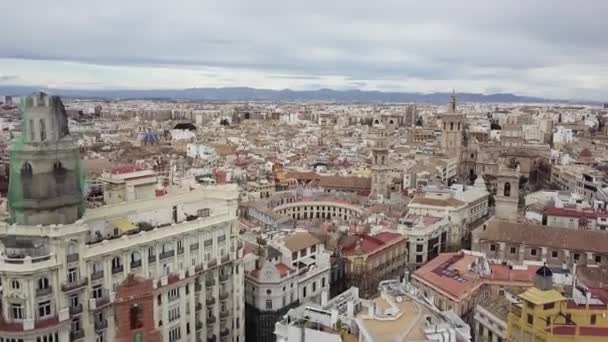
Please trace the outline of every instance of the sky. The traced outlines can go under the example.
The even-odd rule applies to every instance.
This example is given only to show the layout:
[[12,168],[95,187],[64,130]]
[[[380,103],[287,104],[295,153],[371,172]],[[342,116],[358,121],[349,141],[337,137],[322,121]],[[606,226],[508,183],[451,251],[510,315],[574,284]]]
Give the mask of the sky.
[[357,1],[347,0],[308,0],[304,1],[228,0],[136,0],[72,1],[19,0],[7,2],[0,13],[0,85],[20,85],[78,89],[169,89],[243,86],[272,89],[316,89],[321,88],[419,92],[444,92],[451,91],[488,93],[507,92],[523,95],[565,99],[608,100],[608,1],[534,0],[501,1],[497,0],[424,1],[392,0]]

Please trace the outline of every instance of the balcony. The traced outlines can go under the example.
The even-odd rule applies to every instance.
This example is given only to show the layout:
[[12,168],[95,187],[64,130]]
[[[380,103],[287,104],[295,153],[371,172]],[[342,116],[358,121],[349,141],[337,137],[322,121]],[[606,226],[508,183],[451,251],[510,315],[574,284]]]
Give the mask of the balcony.
[[228,281],[230,277],[229,276],[228,274],[223,274],[225,275],[220,275],[219,278],[220,282],[224,282]]
[[198,321],[196,323],[196,329],[197,331],[202,330],[204,326],[202,322]]
[[195,292],[199,292],[202,291],[202,287],[203,288],[201,284],[200,283],[196,283],[195,286]]
[[101,330],[106,329],[108,324],[106,319],[101,320],[97,320],[97,318],[94,323],[95,330]]
[[215,298],[213,297],[208,297],[206,300],[206,305],[214,305],[215,303]]
[[156,256],[154,255],[149,255],[148,258],[148,263],[155,263],[156,261]]
[[78,306],[73,306],[69,307],[69,312],[71,316],[79,314],[82,312],[83,308],[81,304],[76,305]]
[[76,262],[79,260],[79,254],[77,253],[71,253],[73,254],[68,254],[66,258],[67,259],[67,263],[71,263]]
[[76,332],[70,332],[70,340],[71,342],[78,341],[83,339],[85,335],[84,330],[80,329],[82,330],[80,330]]
[[68,292],[76,290],[84,287],[89,284],[88,283],[88,278],[85,277],[83,278],[73,282],[67,282],[63,283],[61,287],[63,292]]
[[208,263],[208,267],[213,267],[217,265],[217,260],[218,259],[215,258],[211,259]]
[[167,258],[172,257],[175,255],[175,251],[171,250],[172,251],[161,252],[159,256],[159,259],[162,260]]
[[206,320],[207,324],[212,324],[216,322],[216,317],[212,315],[211,316],[207,316]]
[[103,279],[104,275],[103,269],[99,271],[93,272],[90,276],[92,281],[100,279]]
[[197,302],[195,306],[195,311],[199,311],[202,310],[203,305],[199,302]]
[[40,297],[49,295],[52,293],[52,289],[50,286],[46,288],[40,288],[36,289],[36,297]]
[[219,296],[220,300],[225,300],[229,298],[229,293],[224,291],[225,292],[221,292]]
[[178,248],[177,251],[177,255],[182,255],[184,252],[184,248],[182,247],[183,248]]
[[212,279],[208,279],[205,281],[205,285],[208,287],[214,286],[215,284],[215,279],[211,278]]
[[94,301],[94,305],[89,308],[93,310],[101,308],[111,303],[111,298],[109,292],[106,290],[102,290],[101,294],[96,296],[94,295],[90,297],[92,297]]
[[220,334],[222,337],[227,336],[231,333],[230,332],[229,329],[226,328],[224,329],[220,332]]
[[190,250],[193,251],[197,250],[199,249],[199,245],[198,243],[194,243],[190,245]]
[[227,311],[221,311],[220,314],[220,319],[225,319],[230,315],[229,311],[225,310]]
[[24,322],[7,322],[0,316],[0,331],[5,332],[23,332],[27,331],[30,332],[33,330],[48,329],[56,326],[67,319],[69,319],[66,311],[66,317],[62,319],[61,315],[56,315],[51,317],[34,320],[30,320],[28,323]]
[[141,267],[142,263],[142,261],[140,260],[134,260],[136,261],[131,261],[130,266],[131,269],[133,269]]
[[112,275],[119,274],[117,273],[122,273],[124,271],[124,267],[125,266],[121,265],[117,267],[113,267],[111,271],[112,273]]
[[221,259],[221,263],[225,263],[229,261],[230,260],[230,256],[228,254],[224,256]]

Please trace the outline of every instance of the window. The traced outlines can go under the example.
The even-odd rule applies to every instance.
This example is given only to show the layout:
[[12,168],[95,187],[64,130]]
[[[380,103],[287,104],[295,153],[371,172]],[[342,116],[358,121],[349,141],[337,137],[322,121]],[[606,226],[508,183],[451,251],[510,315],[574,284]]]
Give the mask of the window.
[[547,317],[546,320],[546,326],[549,326],[551,323],[551,317]]
[[200,209],[197,211],[197,215],[200,217],[206,217],[210,216],[210,209],[208,208],[203,208],[205,209]]
[[576,253],[573,255],[574,260],[577,261],[579,260],[580,256],[580,254]]
[[533,325],[533,315],[529,314],[527,316],[527,320],[528,324]]
[[103,294],[102,293],[102,287],[101,285],[97,285],[93,287],[92,292],[92,297],[96,299],[101,298]]
[[81,329],[80,319],[78,318],[77,318],[71,321],[71,331],[74,332],[79,332]]
[[307,292],[307,287],[305,286],[304,285],[302,294],[303,298],[306,298]]
[[311,246],[311,253],[315,253],[316,251],[316,245],[312,245],[314,246]]
[[38,305],[38,310],[39,318],[43,318],[50,315],[51,313],[51,305],[50,301],[43,301],[45,302],[40,302]]
[[511,187],[510,183],[509,182],[505,182],[504,187],[503,193],[504,197],[510,197]]
[[79,296],[77,295],[72,295],[74,296],[70,296],[69,300],[70,306],[71,308],[75,308],[79,306]]
[[296,252],[292,252],[292,260],[297,260],[298,257],[298,253]]
[[20,282],[17,280],[13,280],[12,279],[11,284],[12,289],[20,289]]
[[307,249],[305,248],[301,250],[300,253],[300,257],[303,257],[307,255]]
[[416,263],[422,263],[423,261],[423,256],[421,255],[416,255]]
[[558,256],[558,251],[552,251],[552,258],[557,258]]
[[510,253],[513,254],[517,253],[516,252],[516,248],[515,247],[511,247],[510,249]]
[[179,293],[179,288],[172,288],[174,289],[170,289],[168,293],[168,299],[171,301],[176,299],[179,298],[180,294]]
[[169,342],[175,342],[181,339],[181,334],[180,327],[177,327],[169,331]]
[[39,121],[40,127],[40,137],[41,141],[45,141],[46,139],[46,134],[45,121],[44,119],[40,119]]
[[322,285],[320,286],[324,288],[326,285],[326,281],[325,277],[323,277],[321,283]]
[[44,277],[41,277],[38,281],[38,288],[41,289],[48,289],[50,286],[48,278]]
[[496,251],[496,245],[495,244],[491,244],[490,246],[490,250],[492,251]]
[[533,249],[530,250],[530,254],[533,256],[536,256],[537,254],[537,250],[533,248]]
[[168,313],[168,316],[169,322],[172,322],[180,318],[180,307],[178,306],[171,308]]
[[597,316],[594,314],[593,313],[590,317],[590,325],[595,325],[596,323]]
[[272,310],[273,305],[272,304],[272,300],[266,300],[266,310]]
[[130,307],[129,312],[130,329],[137,329],[143,327],[143,307],[137,304],[135,304]]
[[544,304],[543,307],[544,310],[549,310],[554,308],[554,303],[546,303],[548,304]]
[[69,268],[68,271],[67,275],[68,283],[73,283],[77,282],[78,277],[77,274],[77,269],[75,268]]
[[272,293],[271,289],[267,289],[266,294],[269,295]]
[[416,252],[422,252],[423,250],[423,244],[417,244],[416,247]]
[[11,314],[12,318],[16,320],[20,320],[23,319],[23,309],[22,305],[17,303],[13,303],[12,305],[11,303]]
[[599,255],[596,255],[595,258],[595,262],[597,263],[601,263],[602,259],[603,258]]
[[312,283],[312,292],[316,292],[316,281]]

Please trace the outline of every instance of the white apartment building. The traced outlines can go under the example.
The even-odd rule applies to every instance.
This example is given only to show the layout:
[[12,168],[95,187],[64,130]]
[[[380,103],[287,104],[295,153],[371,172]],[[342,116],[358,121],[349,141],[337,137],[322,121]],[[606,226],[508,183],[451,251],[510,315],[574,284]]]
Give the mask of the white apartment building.
[[[82,184],[77,179],[79,161],[78,150],[68,132],[65,111],[58,97],[49,97],[41,92],[25,100],[26,137],[10,147],[14,163],[9,201],[10,223],[0,222],[0,279],[2,286],[0,301],[0,337],[12,342],[115,341],[119,340],[182,341],[244,341],[242,250],[237,241],[237,188],[227,185],[172,193],[161,198],[133,201],[101,207],[84,212]],[[133,298],[120,296],[126,280],[135,278],[144,279],[152,285],[136,303]],[[142,312],[140,305],[142,301],[150,310]]]
[[473,227],[474,224],[489,214],[489,209],[488,203],[489,193],[480,176],[473,187],[465,187],[461,185],[455,185],[447,189],[432,187],[425,188],[423,192],[416,195],[408,205],[409,213],[420,216],[429,216],[442,218],[446,216],[450,224],[450,235],[449,240],[451,246],[458,246],[464,237],[465,238]]
[[307,302],[320,302],[322,296],[327,296],[329,292],[331,275],[330,253],[324,250],[324,245],[313,235],[304,231],[297,231],[291,235],[271,241],[266,245],[250,245],[254,248],[251,253],[247,253],[244,258],[245,282],[245,298],[247,314],[247,325],[246,337],[247,341],[274,341],[274,324],[290,309]]
[[408,267],[413,270],[442,253],[446,251],[449,244],[450,232],[450,223],[446,217],[421,216],[414,214],[410,214],[399,220],[398,228],[398,232],[406,236],[408,241]]

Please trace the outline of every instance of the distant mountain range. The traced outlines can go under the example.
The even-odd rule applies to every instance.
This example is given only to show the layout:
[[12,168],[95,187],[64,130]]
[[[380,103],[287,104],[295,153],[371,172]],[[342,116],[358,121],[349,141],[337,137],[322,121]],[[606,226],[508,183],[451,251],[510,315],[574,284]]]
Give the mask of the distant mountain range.
[[[338,90],[326,89],[297,91],[288,89],[282,90],[259,89],[246,87],[205,88],[150,90],[106,89],[102,90],[86,89],[56,89],[16,86],[0,86],[0,95],[21,95],[30,93],[38,90],[42,90],[65,97],[74,98],[132,99],[163,99],[205,101],[249,101],[272,102],[292,102],[299,101],[322,102],[357,103],[407,103],[411,102],[420,103],[443,104],[448,102],[450,93],[425,93],[389,92],[354,90]],[[514,95],[509,93],[484,94],[474,93],[457,93],[459,102],[496,103],[580,103],[580,101],[558,100]]]

